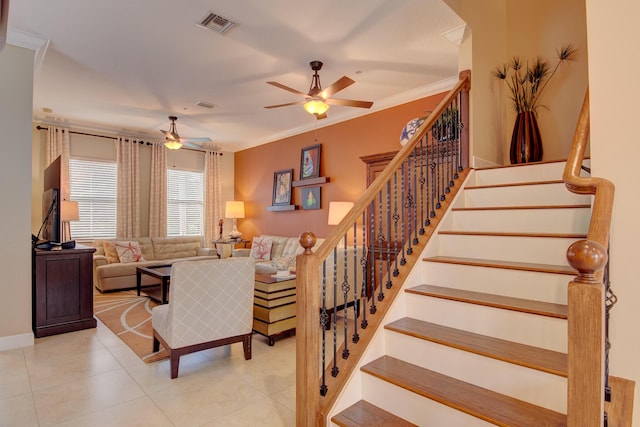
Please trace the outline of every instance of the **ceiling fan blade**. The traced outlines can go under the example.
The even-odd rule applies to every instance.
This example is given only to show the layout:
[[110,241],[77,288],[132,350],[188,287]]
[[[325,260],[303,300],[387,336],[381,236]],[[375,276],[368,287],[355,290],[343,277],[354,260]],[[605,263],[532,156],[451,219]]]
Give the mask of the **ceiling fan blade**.
[[306,96],[308,95],[297,90],[284,85],[277,82],[269,81],[270,82],[266,82],[266,83],[285,90],[301,96]]
[[322,98],[326,99],[330,97],[334,94],[342,90],[355,83],[355,81],[348,77],[344,76],[339,79],[323,90],[320,94]]
[[306,100],[301,101],[293,102],[288,103],[275,105],[265,106],[264,108],[270,109],[272,108],[276,108],[293,105],[297,105],[302,104],[306,102]]
[[364,108],[370,108],[373,104],[373,102],[367,101],[350,100],[342,99],[330,98],[325,100],[326,103],[332,105],[346,106]]
[[204,148],[204,147],[198,144],[195,144],[191,142],[188,142],[192,140],[193,139],[190,139],[185,141],[180,141],[183,143],[183,147],[186,148],[190,148],[198,150],[203,150]]
[[319,120],[324,119],[328,117],[326,112],[322,114],[315,114],[317,120]]
[[180,138],[180,141],[184,143],[189,143],[208,142],[212,142],[211,138],[207,137],[202,137],[200,138]]

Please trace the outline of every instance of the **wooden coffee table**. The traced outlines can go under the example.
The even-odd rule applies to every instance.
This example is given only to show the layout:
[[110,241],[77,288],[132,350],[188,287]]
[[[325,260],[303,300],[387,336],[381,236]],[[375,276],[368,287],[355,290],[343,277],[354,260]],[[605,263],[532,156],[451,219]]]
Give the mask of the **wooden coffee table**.
[[168,290],[170,282],[171,269],[171,265],[162,265],[164,266],[142,267],[136,267],[136,281],[137,295],[140,296],[141,292],[141,281],[142,273],[156,278],[161,281],[161,294],[159,298],[158,291],[153,289],[145,289],[145,293],[151,298],[163,304],[168,303]]

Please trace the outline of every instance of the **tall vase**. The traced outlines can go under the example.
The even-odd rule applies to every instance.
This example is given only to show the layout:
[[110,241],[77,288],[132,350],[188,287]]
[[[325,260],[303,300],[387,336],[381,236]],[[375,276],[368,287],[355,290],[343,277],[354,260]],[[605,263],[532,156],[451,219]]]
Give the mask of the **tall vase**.
[[536,117],[534,112],[527,111],[518,113],[512,134],[510,150],[510,160],[512,164],[526,163],[531,162],[536,162],[542,159],[543,150],[541,138]]

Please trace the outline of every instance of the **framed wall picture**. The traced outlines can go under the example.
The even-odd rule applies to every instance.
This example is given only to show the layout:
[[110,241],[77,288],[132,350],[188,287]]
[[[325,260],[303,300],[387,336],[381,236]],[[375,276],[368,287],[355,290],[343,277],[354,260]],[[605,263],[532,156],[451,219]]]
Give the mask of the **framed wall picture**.
[[274,172],[274,177],[272,201],[272,205],[276,206],[281,205],[291,205],[291,193],[293,173],[293,169],[287,169]]
[[314,178],[319,177],[320,165],[321,144],[317,144],[312,146],[306,147],[301,150],[300,177],[301,180],[310,178]]
[[321,187],[317,186],[312,187],[308,187],[302,188],[302,207],[304,210],[321,209]]

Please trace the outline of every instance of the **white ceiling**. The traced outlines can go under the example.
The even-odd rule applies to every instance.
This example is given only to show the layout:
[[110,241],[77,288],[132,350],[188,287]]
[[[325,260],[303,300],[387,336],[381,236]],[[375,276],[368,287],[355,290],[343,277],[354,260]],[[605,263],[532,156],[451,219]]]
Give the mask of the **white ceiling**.
[[[236,151],[422,97],[434,88],[444,90],[457,75],[457,46],[442,35],[465,23],[440,0],[183,0],[179,2],[167,0],[14,0],[10,3],[8,40],[30,37],[48,40],[37,54],[34,81],[34,120],[66,124],[75,127],[162,139],[161,129],[169,129],[168,115],[178,115],[177,130],[182,137],[209,137],[224,151]],[[375,102],[372,110],[332,105],[325,120],[318,121],[297,105],[267,110],[263,106],[298,101],[300,96],[264,83],[273,80],[306,93],[309,89],[312,73],[308,63],[313,60],[325,62],[320,74],[322,86],[326,87],[345,74],[357,82],[334,97]],[[239,24],[224,34],[219,34],[196,25],[210,10]],[[214,104],[213,110],[195,106],[198,101]]]

